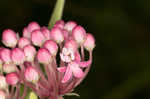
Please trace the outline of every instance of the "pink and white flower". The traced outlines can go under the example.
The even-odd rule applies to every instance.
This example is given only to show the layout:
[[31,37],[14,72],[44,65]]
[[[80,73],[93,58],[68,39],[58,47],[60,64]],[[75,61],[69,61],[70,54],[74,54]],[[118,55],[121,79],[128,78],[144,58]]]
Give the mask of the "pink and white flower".
[[2,36],[2,42],[3,42],[5,46],[13,48],[16,46],[17,42],[17,37],[16,33],[12,30],[11,29],[7,29],[3,31]]
[[61,82],[64,83],[65,83],[70,80],[73,76],[77,78],[82,78],[84,74],[83,70],[81,69],[84,68],[90,65],[91,64],[91,60],[82,62],[81,61],[80,57],[81,59],[79,52],[75,52],[75,53],[71,50],[68,48],[63,48],[62,53],[60,55],[62,61],[68,63],[68,65],[63,67],[59,67],[57,68],[59,72],[65,72],[65,74]]

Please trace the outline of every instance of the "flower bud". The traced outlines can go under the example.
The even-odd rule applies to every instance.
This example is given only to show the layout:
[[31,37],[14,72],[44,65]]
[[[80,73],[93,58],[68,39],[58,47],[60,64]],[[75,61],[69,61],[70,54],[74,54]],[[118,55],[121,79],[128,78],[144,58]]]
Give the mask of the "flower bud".
[[38,72],[35,70],[36,69],[31,66],[28,66],[25,71],[25,75],[24,73],[25,77],[25,79],[30,82],[34,83],[38,82],[39,78],[39,76]]
[[54,41],[50,40],[48,40],[44,43],[43,47],[47,49],[51,54],[52,56],[56,56],[58,50],[58,46],[57,45]]
[[73,29],[77,26],[77,23],[73,21],[70,21],[65,24],[64,29],[71,33]]
[[23,37],[19,39],[18,43],[18,47],[21,48],[22,48],[27,45],[31,44],[30,40],[28,39],[29,38]]
[[13,30],[9,29],[7,29],[3,31],[2,36],[2,41],[5,46],[13,48],[16,46],[17,42],[17,38],[16,34]]
[[78,44],[81,45],[83,44],[86,38],[86,32],[84,28],[80,26],[76,26],[72,31],[72,33],[73,37]]
[[36,53],[36,49],[31,45],[26,45],[23,49],[26,59],[26,61],[32,62],[33,60],[34,62],[34,58]]
[[9,73],[17,71],[16,70],[16,65],[11,63],[9,64],[3,64],[2,69],[3,67],[3,72]]
[[19,77],[16,72],[12,72],[14,73],[10,73],[6,75],[6,82],[11,85],[16,85],[19,81]]
[[63,32],[64,39],[67,40],[69,39],[69,32],[66,30],[62,30]]
[[53,27],[55,28],[52,28],[51,32],[51,36],[53,40],[57,42],[59,44],[63,42],[64,38],[63,33],[61,29],[57,27]]
[[[7,85],[6,78],[4,76],[0,75],[0,89],[4,89],[4,91],[7,87]],[[0,97],[0,99],[1,99],[1,98]]]
[[31,38],[31,34],[28,30],[26,26],[23,30],[23,37],[25,37],[29,39]]
[[84,43],[85,50],[86,48],[88,51],[92,51],[94,49],[95,45],[95,40],[92,34],[88,33],[87,34],[86,39]]
[[57,27],[63,29],[65,24],[63,20],[59,20],[55,23],[54,27]]
[[5,62],[7,64],[11,62],[12,62],[11,57],[11,51],[10,50],[6,48],[2,48],[0,51],[0,57],[4,63]]
[[36,46],[37,46],[41,47],[45,40],[45,38],[41,31],[40,30],[36,30],[31,33],[31,37],[32,43]]
[[50,38],[50,31],[47,27],[43,27],[42,26],[41,31],[43,34],[46,40],[49,40]]
[[40,25],[36,22],[32,21],[34,22],[31,22],[29,23],[27,28],[30,33],[33,31],[38,29],[39,30],[40,29]]
[[48,50],[44,48],[40,48],[37,53],[37,58],[39,62],[40,63],[44,64],[48,64],[51,63],[52,59],[51,55]]
[[0,90],[0,99],[6,99],[6,95],[4,91]]
[[68,40],[65,42],[65,47],[72,50],[73,52],[77,52],[76,51],[78,47],[76,42],[72,39]]
[[11,53],[11,57],[13,62],[14,62],[14,64],[18,65],[22,64],[25,60],[25,56],[23,51],[19,48],[14,48]]

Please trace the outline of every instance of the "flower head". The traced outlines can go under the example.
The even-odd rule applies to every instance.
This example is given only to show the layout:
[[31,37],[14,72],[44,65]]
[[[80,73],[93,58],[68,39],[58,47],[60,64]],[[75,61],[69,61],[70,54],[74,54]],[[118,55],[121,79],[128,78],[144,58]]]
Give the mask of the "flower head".
[[19,82],[19,78],[17,74],[18,73],[12,72],[14,73],[10,73],[6,75],[6,82],[11,85],[15,85]]
[[58,46],[57,45],[54,41],[50,40],[47,40],[43,45],[44,48],[48,49],[48,51],[52,54],[50,55],[56,56],[58,50]]
[[5,62],[7,64],[12,62],[11,57],[11,50],[6,48],[2,48],[0,51],[0,57],[4,63]]
[[16,72],[16,65],[12,63],[8,63],[10,64],[3,64],[2,69],[3,67],[3,72],[7,73]]
[[36,50],[34,46],[30,45],[26,45],[23,49],[25,56],[25,60],[30,62],[34,61],[34,58],[36,54]]
[[44,48],[40,48],[37,53],[37,58],[39,62],[40,63],[44,64],[48,64],[51,63],[52,59],[52,57],[50,53],[47,49]]
[[19,39],[18,43],[18,47],[21,48],[22,48],[27,45],[31,44],[31,42],[28,38],[24,37],[23,37]]
[[62,49],[62,53],[60,53],[61,60],[68,63],[74,60],[74,58],[75,60],[74,53],[71,49],[63,47],[65,48]]
[[64,72],[65,70],[65,74],[61,82],[64,83],[65,83],[71,79],[72,77],[73,76],[77,78],[82,78],[84,74],[83,70],[78,66],[80,65],[75,62],[70,62],[72,63],[69,63],[67,67],[62,67],[61,67],[57,70],[61,70],[59,69],[63,70],[61,69],[64,68],[62,69],[64,70],[59,72]]
[[14,62],[14,64],[18,65],[22,64],[25,60],[25,55],[22,49],[18,48],[14,48],[11,53],[11,57],[13,62]]
[[54,25],[54,27],[57,27],[63,29],[65,24],[66,23],[62,20],[58,20]]
[[25,79],[30,82],[35,83],[39,80],[39,75],[37,71],[36,71],[34,67],[30,66],[28,66],[25,71],[24,76],[25,74]]
[[45,37],[46,40],[48,40],[52,37],[50,35],[50,31],[47,27],[43,27],[42,26],[41,31]]
[[72,33],[73,37],[78,44],[81,45],[83,44],[86,38],[86,33],[85,29],[81,26],[76,26],[72,31]]
[[92,34],[88,33],[87,34],[86,39],[84,43],[84,47],[89,51],[92,51],[94,49],[95,45],[95,40]]
[[53,27],[55,28],[52,28],[51,32],[51,36],[53,40],[57,42],[59,44],[63,42],[64,40],[63,32],[61,28],[57,27]]
[[35,30],[31,33],[31,37],[32,43],[36,46],[37,46],[41,47],[45,40],[45,38],[43,34],[40,30]]
[[71,33],[73,29],[77,26],[77,23],[73,21],[69,21],[65,24],[64,29]]
[[34,22],[30,22],[27,27],[28,32],[31,33],[32,31],[40,29],[40,26],[37,22],[33,21]]
[[11,29],[7,29],[3,31],[2,36],[2,42],[3,42],[5,46],[13,48],[16,46],[17,42],[17,37],[16,33],[12,30]]

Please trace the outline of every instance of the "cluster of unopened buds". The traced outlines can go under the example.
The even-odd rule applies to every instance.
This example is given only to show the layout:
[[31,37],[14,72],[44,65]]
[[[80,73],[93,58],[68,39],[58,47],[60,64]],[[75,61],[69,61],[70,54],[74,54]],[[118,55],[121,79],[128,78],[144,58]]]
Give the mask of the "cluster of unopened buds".
[[[51,30],[46,27],[41,27],[37,22],[33,22],[29,23],[27,27],[24,28],[22,34],[19,34],[14,31],[10,29],[4,30],[2,34],[2,42],[5,47],[0,47],[0,99],[25,99],[27,92],[28,88],[32,89],[40,99],[57,99],[62,98],[62,96],[72,92],[74,88],[80,84],[85,77],[89,71],[91,66],[92,60],[92,52],[95,46],[95,40],[91,33],[86,33],[84,28],[73,21],[65,22],[62,20],[58,20],[55,24]],[[88,53],[88,59],[85,58],[85,49]],[[20,86],[24,86],[22,94],[20,91]]]

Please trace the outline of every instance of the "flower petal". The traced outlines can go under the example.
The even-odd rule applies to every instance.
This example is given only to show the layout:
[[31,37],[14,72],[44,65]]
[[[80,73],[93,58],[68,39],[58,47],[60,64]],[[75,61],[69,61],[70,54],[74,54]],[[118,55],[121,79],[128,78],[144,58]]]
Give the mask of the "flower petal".
[[89,61],[80,62],[76,62],[78,63],[80,67],[87,67],[92,63],[91,60],[87,60]]
[[64,83],[65,83],[69,80],[71,79],[72,75],[72,71],[69,65],[66,70],[65,74],[61,82]]
[[70,64],[70,66],[74,76],[77,78],[79,78],[83,77],[84,73],[77,63],[73,62]]
[[79,52],[75,52],[75,61],[76,61],[80,62],[81,60],[81,58]]
[[60,72],[65,72],[66,71],[66,67],[59,67],[56,69]]

